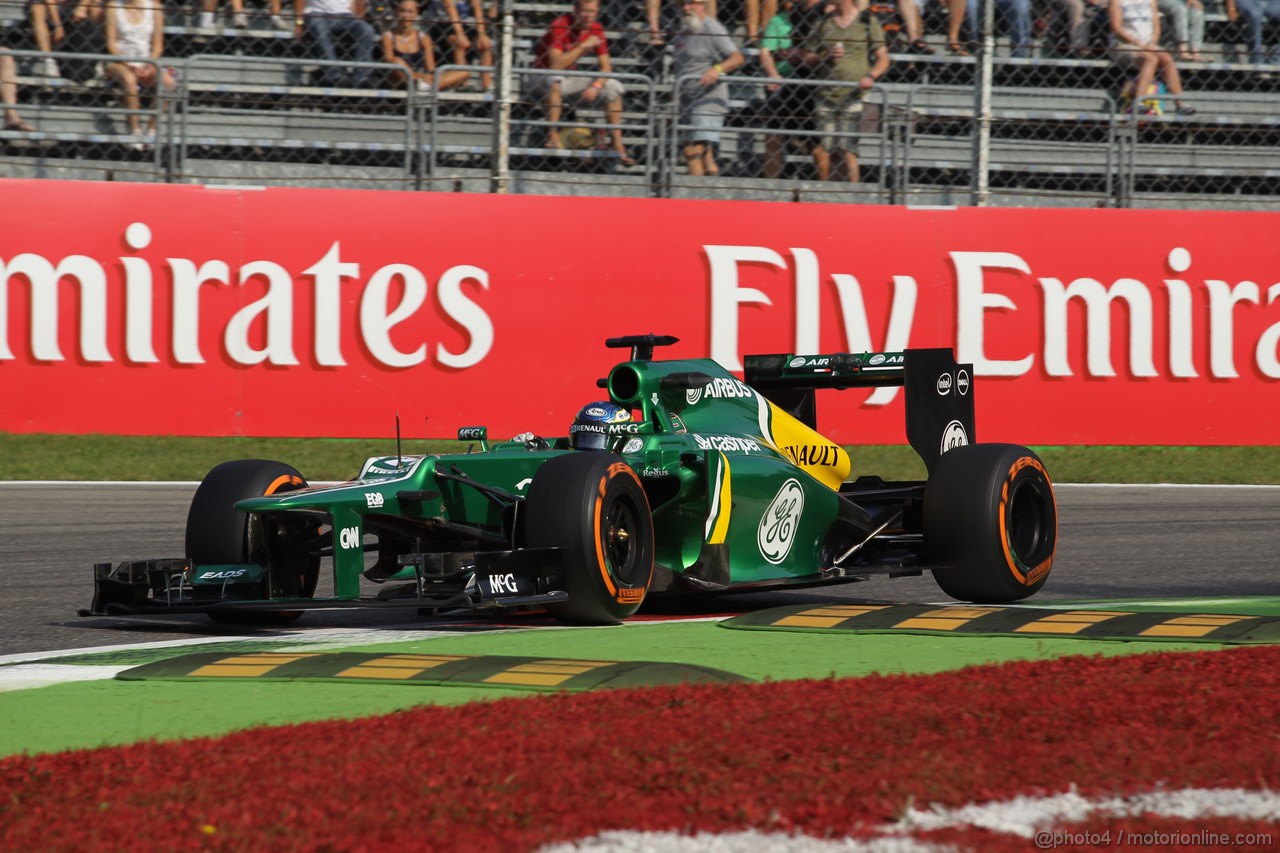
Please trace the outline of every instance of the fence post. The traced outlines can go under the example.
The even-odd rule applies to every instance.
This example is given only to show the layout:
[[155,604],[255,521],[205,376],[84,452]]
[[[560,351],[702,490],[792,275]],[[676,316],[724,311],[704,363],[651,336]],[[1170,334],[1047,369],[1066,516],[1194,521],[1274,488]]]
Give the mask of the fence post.
[[986,207],[989,200],[989,174],[993,62],[995,45],[994,28],[995,0],[982,0],[982,26],[981,43],[975,70],[975,116],[971,185],[971,204],[978,207]]
[[[181,79],[177,82],[178,92],[178,102],[181,107],[179,116],[176,120],[177,126],[173,133],[176,139],[171,140],[169,155],[172,168],[167,182],[183,181],[187,183],[186,168],[189,133],[188,118],[191,112],[190,93],[191,80],[198,69],[200,54],[181,61]],[[170,126],[172,130],[175,119],[170,115]]]
[[512,103],[512,69],[514,58],[514,31],[513,0],[502,0],[498,50],[496,58],[496,65],[494,101],[495,107],[490,184],[491,192],[501,194],[509,193],[509,171]]

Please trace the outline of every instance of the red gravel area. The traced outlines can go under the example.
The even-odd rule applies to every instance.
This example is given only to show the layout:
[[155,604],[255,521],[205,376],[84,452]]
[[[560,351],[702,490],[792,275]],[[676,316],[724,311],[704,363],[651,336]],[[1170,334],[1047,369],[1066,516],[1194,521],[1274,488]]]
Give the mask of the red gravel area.
[[[458,707],[427,707],[376,718],[252,730],[217,738],[10,758],[0,762],[0,850],[334,849],[339,850],[421,849],[510,850],[587,836],[609,829],[716,831],[752,828],[824,836],[870,836],[910,805],[959,805],[1078,789],[1085,797],[1191,787],[1264,789],[1280,780],[1280,647],[1252,647],[1222,651],[1009,663],[934,675],[648,689],[501,700]],[[1271,832],[1278,840],[1277,824],[1215,819],[1185,821],[1151,818],[1095,819],[1072,830]],[[975,829],[922,834],[923,839],[989,850],[1029,850],[1030,840]]]

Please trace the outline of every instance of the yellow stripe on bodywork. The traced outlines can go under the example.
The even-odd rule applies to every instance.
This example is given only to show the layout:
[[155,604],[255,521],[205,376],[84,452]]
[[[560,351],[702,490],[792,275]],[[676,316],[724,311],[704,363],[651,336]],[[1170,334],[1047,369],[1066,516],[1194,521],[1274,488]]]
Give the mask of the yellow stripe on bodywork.
[[777,444],[774,440],[772,426],[772,419],[777,407],[760,393],[756,392],[757,415],[760,434],[767,444],[772,446]]
[[769,401],[761,398],[760,425],[763,439],[779,453],[808,474],[832,490],[837,490],[849,475],[852,465],[848,452],[841,446],[829,440],[790,414]]
[[706,527],[706,543],[711,544],[721,544],[726,540],[731,513],[732,498],[731,489],[731,473],[728,459],[723,453],[719,453],[721,462],[717,475],[717,480],[713,492],[713,500]]

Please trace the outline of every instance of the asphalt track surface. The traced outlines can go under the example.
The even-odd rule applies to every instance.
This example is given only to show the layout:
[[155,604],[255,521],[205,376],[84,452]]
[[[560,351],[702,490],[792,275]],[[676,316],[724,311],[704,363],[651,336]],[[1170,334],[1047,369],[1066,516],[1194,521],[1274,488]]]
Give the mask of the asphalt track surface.
[[[186,513],[194,484],[37,484],[0,483],[0,655],[247,633],[244,627],[218,626],[202,616],[170,617],[161,621],[78,618],[75,611],[91,602],[93,562],[181,556]],[[1036,600],[1280,595],[1280,487],[1089,486],[1059,486],[1059,551],[1051,578]],[[665,605],[663,611],[690,615],[723,613],[768,606],[828,601],[932,602],[944,599],[928,574],[921,577],[873,580],[822,588],[706,598]],[[425,629],[431,622],[405,611],[309,612],[294,630],[325,626],[384,627],[411,622]]]

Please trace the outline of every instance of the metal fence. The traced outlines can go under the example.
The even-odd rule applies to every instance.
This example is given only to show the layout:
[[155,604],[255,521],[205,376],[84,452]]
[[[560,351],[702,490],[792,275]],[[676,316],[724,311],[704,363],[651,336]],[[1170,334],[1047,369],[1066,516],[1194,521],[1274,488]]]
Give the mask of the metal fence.
[[[412,190],[417,163],[422,159],[416,142],[422,111],[420,103],[431,99],[416,89],[391,88],[396,67],[384,63],[324,62],[308,59],[196,55],[182,62],[182,82],[175,96],[175,142],[172,176],[176,180],[204,183],[251,181],[262,184],[318,182]],[[323,85],[323,72],[330,68],[370,74],[370,88]]]
[[[637,8],[607,4],[613,74],[602,74],[583,61],[575,72],[533,69],[534,45],[559,5],[517,4],[506,26],[491,21],[498,67],[438,62],[430,87],[406,86],[398,67],[379,61],[325,63],[254,11],[247,28],[191,26],[197,14],[179,7],[165,22],[165,59],[134,61],[172,84],[144,87],[133,106],[110,54],[10,49],[0,55],[4,128],[0,133],[0,175],[204,183],[235,183],[685,197],[730,197],[926,204],[1273,207],[1280,199],[1280,65],[1257,64],[1250,30],[1209,6],[1195,49],[1209,61],[1181,62],[1181,94],[1168,85],[1133,97],[1131,77],[1106,57],[1101,18],[1072,33],[1058,17],[1032,27],[1031,57],[1015,56],[1009,33],[1024,31],[997,17],[993,41],[975,43],[961,27],[963,57],[943,51],[947,21],[924,18],[926,54],[901,27],[887,29],[896,38],[888,73],[862,95],[853,119],[821,127],[816,104],[837,99],[850,84],[785,72],[794,44],[741,45],[747,64],[725,79],[726,108],[712,148],[713,169],[691,176],[683,141],[693,128],[686,106],[696,86],[672,73],[670,35],[659,45]],[[615,112],[602,98],[565,97],[559,118],[553,122],[548,95],[553,78],[572,88],[579,80],[614,81],[624,89]],[[364,85],[325,85],[321,71],[332,65],[371,73]],[[843,151],[855,156],[856,184],[844,172]],[[1273,49],[1274,35],[1264,30],[1263,61]],[[0,36],[6,12],[16,4],[0,0]],[[57,61],[60,75],[47,74],[47,59]]]
[[[1092,203],[1121,201],[1117,188],[1122,184],[1119,125],[1123,117],[1107,92],[1093,91],[1000,87],[991,90],[986,169],[988,187],[1000,193]],[[912,86],[901,119],[906,124],[903,200],[932,196],[935,201],[959,202],[972,193],[977,169],[981,168],[973,142],[977,119],[972,90],[966,86]]]

